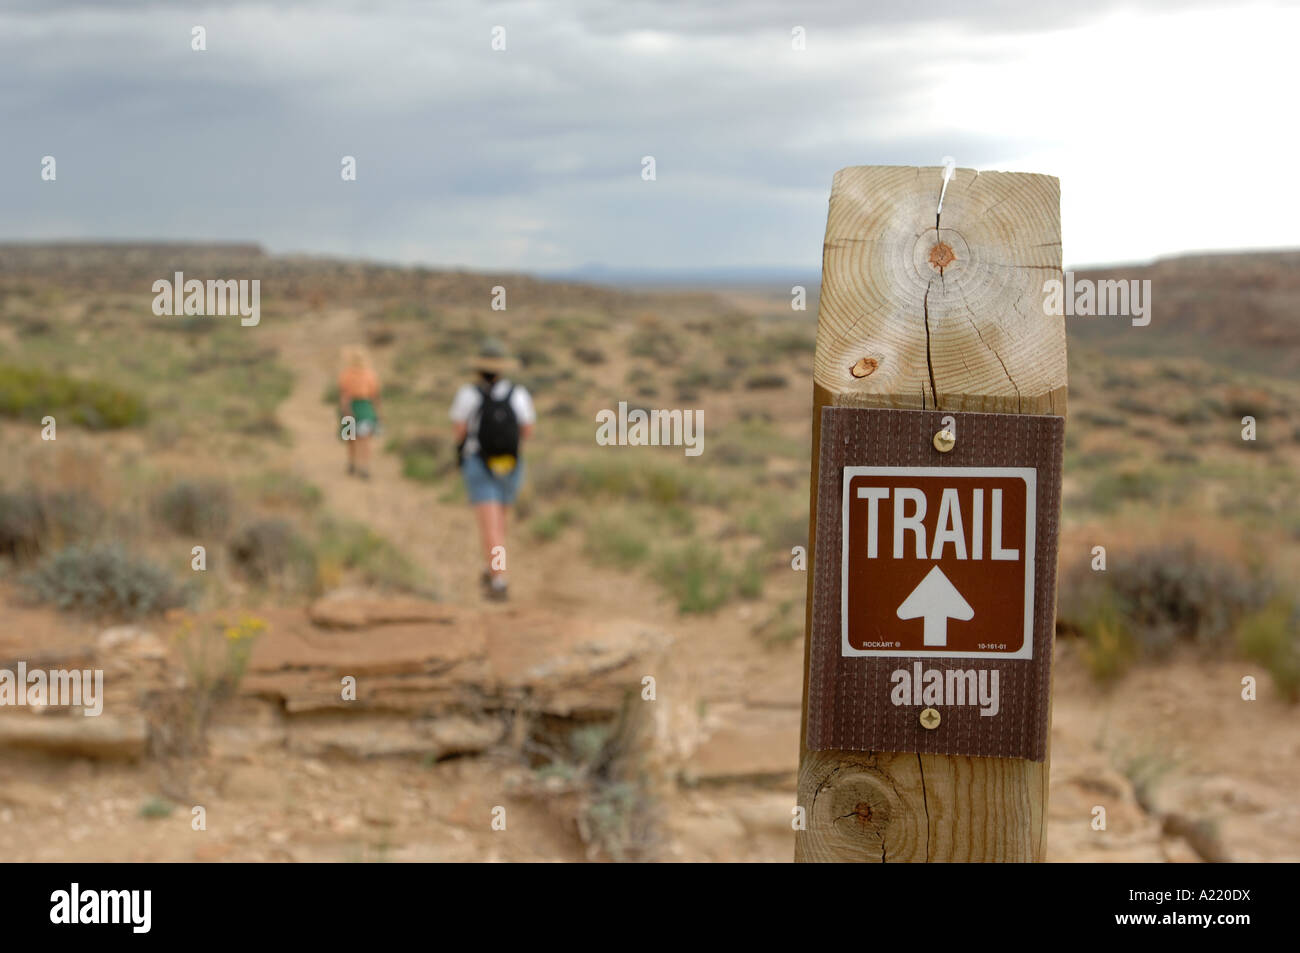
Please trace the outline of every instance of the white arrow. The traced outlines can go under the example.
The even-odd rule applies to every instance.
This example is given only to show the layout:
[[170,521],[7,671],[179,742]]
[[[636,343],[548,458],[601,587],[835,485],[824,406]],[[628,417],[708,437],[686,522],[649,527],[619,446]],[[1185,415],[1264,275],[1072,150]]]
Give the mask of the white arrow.
[[947,619],[952,618],[964,621],[973,619],[973,609],[936,564],[897,609],[897,616],[904,620],[922,617],[924,621],[923,644],[927,646],[945,646],[947,642]]

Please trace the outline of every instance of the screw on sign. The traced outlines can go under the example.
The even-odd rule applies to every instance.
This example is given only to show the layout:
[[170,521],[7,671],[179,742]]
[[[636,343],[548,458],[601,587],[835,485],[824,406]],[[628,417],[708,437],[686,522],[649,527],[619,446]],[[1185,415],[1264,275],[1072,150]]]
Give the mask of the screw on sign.
[[930,467],[845,467],[844,477],[841,623],[844,655],[898,657],[936,653],[948,657],[1032,658],[1033,632],[1036,471],[1028,468]]

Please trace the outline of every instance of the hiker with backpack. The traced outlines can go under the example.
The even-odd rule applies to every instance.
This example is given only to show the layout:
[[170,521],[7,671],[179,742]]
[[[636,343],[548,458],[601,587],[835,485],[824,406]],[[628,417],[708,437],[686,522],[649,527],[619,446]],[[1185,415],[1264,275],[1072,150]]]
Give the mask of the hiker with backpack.
[[480,577],[488,598],[505,601],[507,594],[505,563],[506,509],[516,498],[524,473],[521,451],[522,440],[532,437],[536,416],[529,391],[504,377],[514,366],[501,342],[490,340],[484,343],[472,367],[478,380],[457,390],[450,412],[458,444],[458,458],[470,502],[474,509],[487,565]]

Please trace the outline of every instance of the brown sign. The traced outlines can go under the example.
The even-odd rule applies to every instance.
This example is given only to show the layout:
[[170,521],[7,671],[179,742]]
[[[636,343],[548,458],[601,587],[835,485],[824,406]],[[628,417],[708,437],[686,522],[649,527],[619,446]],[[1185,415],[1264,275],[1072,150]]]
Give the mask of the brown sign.
[[1036,471],[1031,468],[924,467],[849,467],[843,468],[842,628],[845,656],[1032,657],[1035,535]]
[[[1043,760],[1046,751],[1063,431],[1061,417],[838,408],[822,409],[807,734],[810,749],[905,751]],[[934,448],[933,437],[955,421],[956,443],[947,454]]]

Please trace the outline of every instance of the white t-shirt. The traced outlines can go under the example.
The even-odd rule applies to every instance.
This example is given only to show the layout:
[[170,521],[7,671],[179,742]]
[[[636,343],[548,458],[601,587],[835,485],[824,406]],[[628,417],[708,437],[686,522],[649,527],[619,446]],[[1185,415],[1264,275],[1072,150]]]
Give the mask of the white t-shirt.
[[[450,419],[456,423],[467,423],[468,429],[464,452],[467,457],[477,452],[478,444],[476,436],[479,411],[483,401],[478,385],[463,385],[456,393],[450,411]],[[515,385],[510,398],[510,403],[521,428],[535,423],[536,417],[534,406],[529,392],[521,385]],[[505,379],[499,379],[493,384],[492,397],[498,400],[504,399],[511,386],[511,382]]]

